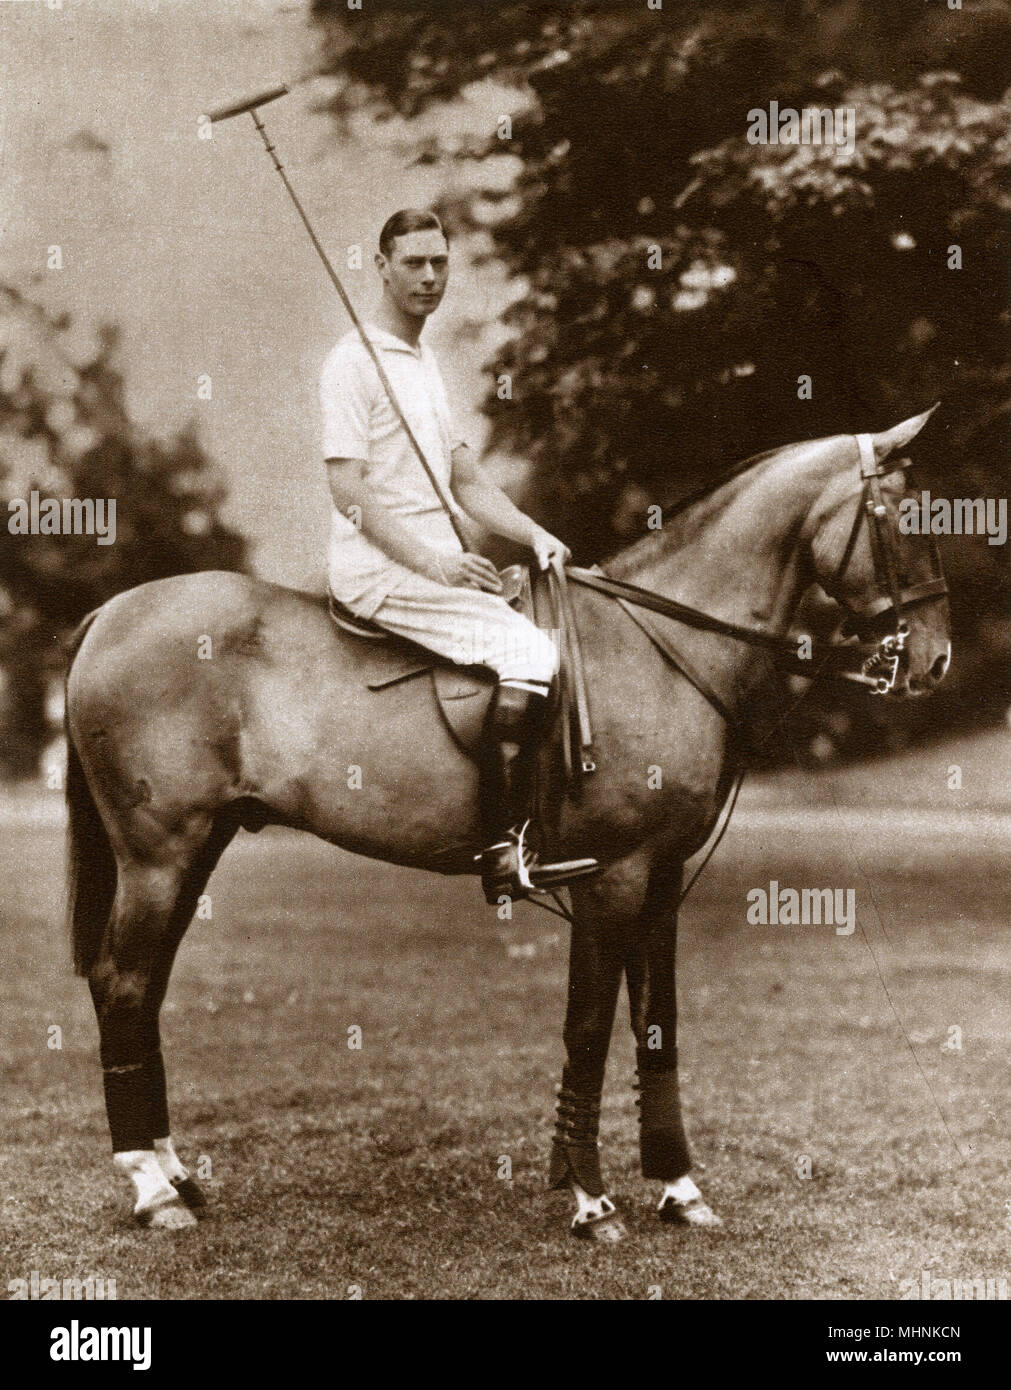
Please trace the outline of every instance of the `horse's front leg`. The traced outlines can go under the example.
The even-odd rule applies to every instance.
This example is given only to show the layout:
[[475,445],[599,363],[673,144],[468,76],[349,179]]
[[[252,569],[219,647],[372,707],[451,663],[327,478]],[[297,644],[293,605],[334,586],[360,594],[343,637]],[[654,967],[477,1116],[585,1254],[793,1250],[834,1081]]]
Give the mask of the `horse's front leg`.
[[619,1241],[626,1232],[606,1191],[600,1167],[599,1118],[604,1073],[629,936],[642,908],[650,868],[646,857],[636,856],[613,865],[597,877],[572,887],[573,923],[570,954],[568,1000],[563,1038],[567,1057],[559,1094],[549,1182],[553,1189],[571,1189],[578,1203],[571,1230],[579,1237],[605,1241]]
[[682,1117],[678,1078],[676,968],[677,908],[684,866],[657,861],[651,871],[639,928],[630,939],[626,965],[632,1028],[635,1033],[640,1115],[640,1152],[643,1178],[663,1180],[664,1186],[658,1209],[661,1220],[676,1224],[715,1227],[723,1223],[706,1203],[690,1175],[691,1157]]

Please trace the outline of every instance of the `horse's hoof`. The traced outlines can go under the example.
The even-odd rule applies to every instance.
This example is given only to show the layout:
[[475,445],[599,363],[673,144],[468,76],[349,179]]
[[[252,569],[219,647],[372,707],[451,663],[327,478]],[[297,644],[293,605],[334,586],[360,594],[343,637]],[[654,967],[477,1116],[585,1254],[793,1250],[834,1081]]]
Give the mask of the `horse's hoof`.
[[146,1229],[180,1230],[196,1225],[196,1218],[186,1205],[178,1198],[174,1197],[150,1207],[135,1211],[134,1218],[138,1225]]
[[693,1197],[687,1201],[680,1201],[672,1197],[667,1197],[661,1204],[658,1210],[660,1220],[665,1223],[713,1229],[724,1226],[722,1220],[701,1197]]
[[192,1177],[188,1176],[180,1179],[172,1179],[171,1183],[185,1206],[195,1213],[205,1212],[207,1205],[207,1200],[203,1191]]
[[626,1227],[617,1212],[613,1211],[598,1216],[574,1221],[572,1225],[572,1233],[575,1238],[609,1244],[615,1244],[621,1242],[627,1234]]

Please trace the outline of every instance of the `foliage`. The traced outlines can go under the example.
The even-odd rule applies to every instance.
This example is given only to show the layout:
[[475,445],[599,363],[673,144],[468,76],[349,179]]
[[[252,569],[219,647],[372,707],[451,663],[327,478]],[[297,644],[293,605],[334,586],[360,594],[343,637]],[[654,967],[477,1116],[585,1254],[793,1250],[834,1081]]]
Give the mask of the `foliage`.
[[[60,640],[85,614],[121,590],[171,574],[210,568],[242,568],[245,544],[217,515],[225,490],[191,430],[165,443],[149,436],[132,424],[125,405],[122,380],[113,363],[117,347],[117,332],[107,325],[90,335],[67,317],[50,314],[35,295],[9,285],[0,288],[0,645],[0,772],[29,776],[50,733],[45,707],[47,687],[63,667]],[[34,489],[44,498],[116,499],[115,543],[101,546],[94,535],[19,535],[10,533],[8,501],[28,498]]]

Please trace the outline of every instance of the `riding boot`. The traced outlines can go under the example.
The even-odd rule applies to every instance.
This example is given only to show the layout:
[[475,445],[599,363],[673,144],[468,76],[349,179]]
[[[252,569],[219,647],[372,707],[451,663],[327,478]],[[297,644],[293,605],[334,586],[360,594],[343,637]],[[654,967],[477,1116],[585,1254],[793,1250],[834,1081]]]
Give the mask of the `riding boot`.
[[480,811],[486,846],[479,859],[486,902],[496,904],[503,895],[515,899],[562,886],[598,871],[598,862],[591,858],[540,865],[526,842],[535,761],[546,718],[548,695],[525,687],[503,683],[496,688],[483,729],[480,763]]

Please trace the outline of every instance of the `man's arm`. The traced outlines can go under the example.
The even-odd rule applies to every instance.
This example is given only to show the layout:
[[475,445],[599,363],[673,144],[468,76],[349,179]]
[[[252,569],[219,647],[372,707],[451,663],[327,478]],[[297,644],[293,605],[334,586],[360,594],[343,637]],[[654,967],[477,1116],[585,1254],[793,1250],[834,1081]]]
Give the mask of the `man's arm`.
[[543,570],[555,559],[563,563],[570,559],[570,552],[566,546],[519,509],[487,474],[465,443],[453,449],[451,489],[455,498],[466,513],[489,530],[534,550],[539,565]]
[[482,556],[467,554],[443,554],[422,543],[398,516],[371,496],[366,480],[367,464],[364,460],[351,458],[327,458],[326,465],[331,494],[338,509],[363,531],[366,536],[395,561],[435,581],[446,585],[481,588],[493,592],[500,592],[501,584],[494,566]]

